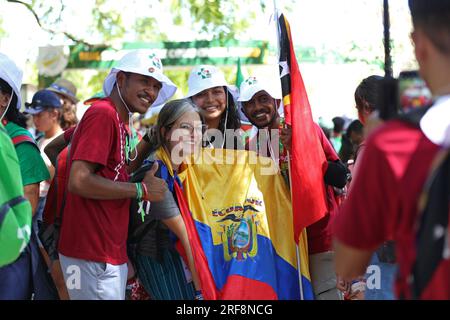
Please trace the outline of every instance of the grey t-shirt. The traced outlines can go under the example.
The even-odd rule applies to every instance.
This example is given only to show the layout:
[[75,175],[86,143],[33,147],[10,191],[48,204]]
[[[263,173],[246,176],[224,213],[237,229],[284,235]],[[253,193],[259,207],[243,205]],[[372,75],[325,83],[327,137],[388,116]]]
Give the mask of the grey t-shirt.
[[[180,214],[180,211],[172,193],[168,190],[165,195],[163,200],[158,202],[151,202],[150,205],[149,214],[150,218],[159,220],[163,220],[171,218],[176,216]],[[144,204],[149,205],[149,201]]]

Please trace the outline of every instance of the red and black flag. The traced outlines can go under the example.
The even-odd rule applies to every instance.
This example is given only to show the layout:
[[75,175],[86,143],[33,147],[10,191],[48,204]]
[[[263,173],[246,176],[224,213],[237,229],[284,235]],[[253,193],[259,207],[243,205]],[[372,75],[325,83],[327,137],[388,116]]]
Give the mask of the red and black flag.
[[327,212],[326,191],[323,177],[327,167],[327,162],[317,134],[304,84],[295,55],[289,24],[282,13],[278,18],[279,46],[280,50],[279,63],[285,118],[286,123],[292,127],[291,163],[290,167],[294,221],[294,236],[297,243],[302,229],[323,218]]

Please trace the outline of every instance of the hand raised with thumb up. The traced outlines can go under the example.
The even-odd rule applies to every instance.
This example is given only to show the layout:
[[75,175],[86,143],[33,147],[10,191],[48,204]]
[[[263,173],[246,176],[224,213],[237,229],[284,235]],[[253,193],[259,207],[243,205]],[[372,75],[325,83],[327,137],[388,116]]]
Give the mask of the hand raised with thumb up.
[[146,186],[147,190],[147,195],[143,200],[154,202],[163,201],[165,194],[168,190],[166,182],[160,178],[154,176],[157,171],[159,166],[155,160],[151,169],[147,171],[144,177],[143,182]]

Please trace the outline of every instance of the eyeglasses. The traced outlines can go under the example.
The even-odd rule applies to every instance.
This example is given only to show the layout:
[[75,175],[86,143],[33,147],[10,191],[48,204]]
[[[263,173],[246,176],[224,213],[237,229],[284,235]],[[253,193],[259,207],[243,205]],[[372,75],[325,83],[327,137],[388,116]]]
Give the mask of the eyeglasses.
[[197,125],[194,127],[193,125],[186,123],[181,123],[177,129],[185,130],[187,134],[188,133],[192,135],[195,132],[201,134],[203,134],[207,129],[207,125],[205,124]]

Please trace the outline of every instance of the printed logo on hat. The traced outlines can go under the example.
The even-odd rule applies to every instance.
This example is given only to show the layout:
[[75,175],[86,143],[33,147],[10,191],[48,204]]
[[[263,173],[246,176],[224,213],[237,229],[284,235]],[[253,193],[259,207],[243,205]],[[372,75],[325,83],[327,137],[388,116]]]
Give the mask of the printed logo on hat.
[[245,83],[249,84],[247,85],[252,85],[257,83],[259,81],[255,78],[257,77],[252,76],[254,77],[250,77],[244,81],[246,82]]
[[[161,60],[157,57],[155,53],[153,53],[149,55],[149,57],[151,61],[153,66],[159,69],[162,69],[162,65]],[[153,73],[155,71],[153,67],[149,68],[149,72]]]
[[201,68],[199,72],[197,72],[197,76],[198,74],[202,79],[211,78],[211,73],[208,69],[204,68]]

